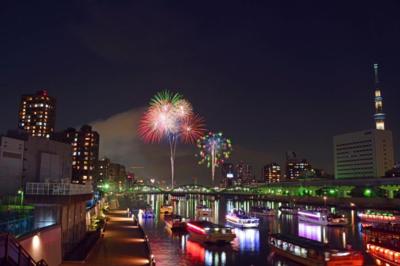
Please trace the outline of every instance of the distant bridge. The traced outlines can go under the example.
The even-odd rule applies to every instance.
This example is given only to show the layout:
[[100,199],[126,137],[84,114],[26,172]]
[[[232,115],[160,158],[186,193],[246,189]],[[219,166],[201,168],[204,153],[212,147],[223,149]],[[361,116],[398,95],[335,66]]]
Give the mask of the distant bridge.
[[277,183],[241,186],[226,188],[215,188],[194,184],[188,184],[179,186],[173,189],[164,189],[156,186],[142,185],[137,185],[125,191],[125,193],[146,194],[175,194],[182,195],[186,194],[223,195],[249,195],[260,196],[264,195],[287,196],[323,196],[336,197],[340,198],[353,196],[378,197],[394,198],[400,191],[400,178],[364,178],[362,179],[318,180],[308,180],[281,182]]

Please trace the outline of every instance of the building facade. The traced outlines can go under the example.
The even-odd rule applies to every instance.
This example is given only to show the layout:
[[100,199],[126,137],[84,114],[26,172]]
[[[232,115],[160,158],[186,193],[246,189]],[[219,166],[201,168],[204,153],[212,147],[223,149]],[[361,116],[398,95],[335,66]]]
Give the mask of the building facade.
[[57,133],[55,138],[60,141],[68,143],[72,146],[72,183],[83,183],[90,182],[94,179],[96,172],[96,166],[98,162],[99,152],[99,134],[95,131],[93,131],[91,126],[87,125],[83,125],[79,131],[73,128],[69,128],[61,133]]
[[238,181],[238,183],[245,184],[250,184],[254,182],[255,182],[255,177],[253,171],[253,169],[251,165],[243,162],[239,162],[236,166],[235,168],[236,178]]
[[275,163],[268,164],[263,167],[262,175],[265,183],[266,182],[268,183],[279,182],[281,179],[281,169],[280,165],[274,162]]
[[334,153],[335,179],[348,178],[373,177],[383,177],[388,170],[393,169],[394,159],[392,133],[391,131],[378,129],[374,129],[339,135],[334,137]]
[[56,101],[54,97],[49,96],[46,90],[40,90],[36,94],[28,95],[23,95],[21,99],[19,111],[19,117],[18,128],[25,130],[30,136],[34,136],[41,137],[50,138],[54,132],[55,127],[56,111]]
[[29,136],[25,142],[25,146],[23,170],[23,175],[24,183],[29,182],[68,182],[71,180],[72,170],[72,155],[71,157],[72,150],[70,145],[60,142],[43,138]]
[[13,138],[4,136],[0,136],[0,195],[15,195],[18,190],[22,187],[23,183],[23,173],[24,151],[24,146],[25,144],[23,140]]
[[234,164],[230,163],[223,163],[221,167],[221,175],[222,185],[225,187],[230,187],[235,185],[235,169]]
[[293,180],[298,179],[298,178],[303,176],[305,172],[311,172],[313,171],[312,166],[306,159],[299,160],[295,159],[291,159],[287,161],[286,166],[286,179]]
[[0,195],[15,195],[19,189],[22,189],[27,182],[70,182],[72,173],[72,150],[70,145],[60,142],[41,137],[32,137],[25,133],[21,134],[13,132],[6,136],[0,137]]

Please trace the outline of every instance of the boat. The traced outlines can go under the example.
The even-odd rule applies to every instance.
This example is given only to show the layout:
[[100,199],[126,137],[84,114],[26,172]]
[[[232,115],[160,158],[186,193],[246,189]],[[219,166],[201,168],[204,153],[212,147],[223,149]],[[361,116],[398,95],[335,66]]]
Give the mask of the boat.
[[393,247],[389,247],[383,244],[368,243],[366,246],[367,246],[367,251],[373,258],[376,264],[376,265],[395,266],[399,266],[400,264],[400,249],[398,248]]
[[400,264],[400,224],[396,224],[390,223],[386,224],[378,223],[380,224],[365,225],[362,229],[364,236],[364,241],[366,244],[366,250],[371,256],[374,260],[377,265],[394,266],[394,265],[399,266]]
[[390,223],[379,223],[365,224],[361,224],[362,226],[362,230],[364,233],[389,234],[393,236],[395,235],[399,235],[400,237],[400,224],[398,223],[394,223],[388,222]]
[[207,243],[228,243],[234,240],[236,236],[234,232],[233,234],[232,228],[219,225],[212,223],[208,221],[191,221],[187,223],[187,230],[188,230],[192,240]]
[[172,214],[173,212],[173,206],[171,205],[162,205],[160,208],[160,213],[163,214]]
[[197,205],[196,210],[196,215],[202,217],[207,216],[205,217],[210,217],[212,214],[212,209],[207,207],[208,206],[204,205],[200,204],[202,205]]
[[154,213],[151,207],[149,206],[146,207],[142,209],[139,209],[138,216],[144,219],[153,218],[154,218]]
[[336,214],[332,213],[325,209],[320,209],[322,210],[299,210],[298,213],[298,217],[299,221],[302,221],[316,224],[332,226],[344,226],[348,224],[348,220],[344,215]]
[[396,212],[379,211],[367,210],[366,211],[358,212],[358,216],[361,221],[366,222],[379,223],[396,222],[400,223],[400,214]]
[[337,249],[321,242],[295,236],[279,234],[270,234],[268,238],[268,245],[273,253],[286,258],[301,265],[314,266],[362,266],[364,262],[364,258],[361,252],[355,251],[348,249]]
[[261,216],[275,216],[276,213],[275,210],[266,207],[260,206],[253,206],[252,208],[251,206],[250,212],[252,215]]
[[258,227],[259,225],[259,219],[255,217],[248,216],[243,209],[232,209],[226,216],[226,220],[231,224],[239,227],[246,228],[251,228]]
[[187,219],[183,218],[182,216],[176,215],[171,215],[165,219],[165,223],[167,227],[168,228],[172,230],[182,230],[186,229],[186,225]]
[[281,206],[278,208],[279,210],[282,214],[297,215],[298,212],[298,208],[296,208],[288,206]]

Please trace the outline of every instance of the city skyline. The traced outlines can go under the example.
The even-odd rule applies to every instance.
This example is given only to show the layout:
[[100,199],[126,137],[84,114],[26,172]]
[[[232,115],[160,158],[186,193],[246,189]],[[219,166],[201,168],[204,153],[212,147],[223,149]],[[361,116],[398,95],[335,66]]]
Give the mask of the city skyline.
[[[331,12],[318,5],[312,7],[300,6],[301,13],[295,14],[295,7],[261,5],[257,7],[246,4],[243,10],[232,4],[226,22],[216,23],[215,30],[207,21],[219,21],[219,14],[208,13],[204,19],[194,20],[182,15],[172,21],[170,29],[147,21],[138,26],[135,18],[128,18],[128,13],[136,6],[132,4],[102,5],[94,3],[95,10],[78,11],[73,4],[64,4],[70,13],[59,10],[52,14],[46,12],[53,5],[34,7],[41,20],[33,20],[31,27],[18,24],[12,26],[6,20],[19,11],[28,16],[34,16],[27,7],[12,5],[2,20],[9,41],[0,45],[4,65],[11,65],[2,74],[2,91],[8,90],[1,100],[2,123],[0,133],[17,127],[18,100],[22,94],[31,93],[44,88],[57,99],[57,114],[56,131],[85,124],[92,124],[103,129],[109,140],[101,154],[128,166],[146,163],[145,174],[151,165],[161,166],[151,175],[156,176],[168,169],[168,160],[163,156],[149,160],[151,154],[164,152],[164,148],[148,147],[143,157],[136,155],[145,149],[136,142],[135,133],[129,134],[135,116],[139,116],[152,94],[161,89],[177,89],[194,104],[200,115],[205,117],[208,128],[222,131],[231,137],[235,144],[232,161],[242,160],[254,164],[254,169],[260,169],[264,164],[276,161],[282,164],[286,150],[295,151],[314,165],[333,173],[332,137],[338,134],[374,128],[373,105],[374,89],[372,63],[379,63],[387,128],[393,131],[396,160],[399,153],[400,120],[396,101],[399,97],[400,80],[396,74],[399,54],[396,48],[400,42],[391,23],[399,20],[393,12],[396,3],[376,4],[376,9],[386,15],[366,8],[363,15],[350,12],[357,10],[354,3],[345,12],[338,3]],[[121,33],[128,33],[129,38],[110,34],[109,39],[103,39],[98,33],[102,20],[98,16],[104,16],[107,23],[120,28]],[[193,175],[189,169],[177,169],[178,178],[182,182],[191,175],[209,177],[207,169],[196,167]],[[172,36],[179,37],[174,31],[183,21],[187,21],[188,29],[182,29],[189,37],[184,40],[184,53],[176,54],[183,46]],[[195,148],[181,147],[181,160],[195,166]],[[152,36],[162,36],[166,39],[157,46],[146,48],[153,40],[143,35],[143,29],[147,29]],[[236,23],[234,17],[238,14],[248,18],[254,16],[258,22]],[[328,15],[332,12],[338,12],[343,16],[336,16],[332,21],[321,19],[317,12]],[[59,14],[65,15],[55,26],[61,33],[54,33],[50,22]],[[31,46],[24,46],[13,32],[18,30]],[[290,21],[290,15],[301,19],[297,28]],[[367,25],[351,24],[358,19],[371,22]],[[114,123],[123,123],[119,132],[106,132],[110,128],[116,128],[121,125]],[[98,38],[109,46],[101,47],[95,46]],[[207,48],[203,44],[215,39],[215,46]],[[42,29],[36,35],[28,34],[34,27]],[[171,12],[178,12],[184,7],[171,6]],[[232,55],[240,50],[246,51],[233,60]],[[161,14],[168,9],[164,5],[155,11]],[[34,64],[39,58],[42,67],[33,69]],[[112,45],[115,41],[124,46],[117,49]],[[111,6],[115,12],[106,14],[105,10]],[[314,42],[303,45],[306,38],[311,38]],[[77,25],[81,26],[82,32],[73,32]],[[113,21],[115,14],[125,19]],[[287,31],[288,36],[282,36],[279,29]],[[70,37],[65,44],[61,43],[65,36]],[[22,48],[21,54],[14,54],[17,48]],[[119,148],[128,145],[132,147],[128,150]],[[296,29],[300,29],[303,36],[297,35]],[[205,42],[196,42],[196,35]],[[207,69],[214,69],[213,73],[203,72]],[[149,12],[150,7],[144,4],[143,8]],[[232,22],[235,28],[225,28]],[[45,53],[41,46],[50,47]],[[282,17],[273,16],[276,10]],[[62,63],[53,69],[57,60]],[[276,23],[269,24],[274,17]],[[321,25],[313,24],[317,19]],[[346,42],[352,34],[351,42]],[[189,34],[192,27],[195,33]],[[271,15],[266,17],[262,11]],[[221,10],[223,5],[215,8]]]

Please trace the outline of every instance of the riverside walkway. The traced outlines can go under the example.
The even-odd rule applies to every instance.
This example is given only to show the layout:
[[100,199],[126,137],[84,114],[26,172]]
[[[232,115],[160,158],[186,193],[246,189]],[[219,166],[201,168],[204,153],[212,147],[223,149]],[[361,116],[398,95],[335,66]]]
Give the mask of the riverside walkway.
[[[93,266],[95,265],[122,266],[133,265],[131,266],[142,265],[152,265],[150,262],[151,251],[147,243],[146,237],[141,228],[135,225],[132,219],[128,215],[126,210],[116,210],[108,212],[108,221],[104,232],[104,236],[100,239],[87,258],[84,263],[79,263],[79,265],[83,265]],[[68,262],[61,265],[66,266],[78,265],[78,264]]]

